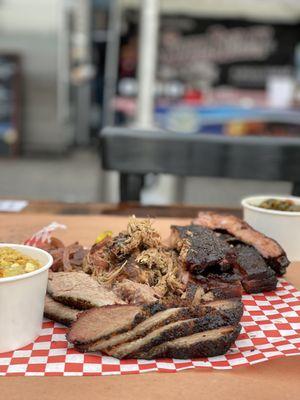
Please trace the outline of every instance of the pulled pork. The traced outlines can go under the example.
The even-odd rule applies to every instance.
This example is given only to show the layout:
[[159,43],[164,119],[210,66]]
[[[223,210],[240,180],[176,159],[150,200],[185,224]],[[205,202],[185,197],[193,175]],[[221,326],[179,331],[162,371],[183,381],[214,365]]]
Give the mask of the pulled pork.
[[51,269],[54,272],[67,272],[78,271],[82,270],[83,262],[88,252],[83,246],[76,242],[66,247],[58,238],[51,237],[49,241],[42,244],[39,247],[45,250],[51,254],[54,260]]
[[161,297],[171,294],[181,295],[185,289],[185,285],[183,282],[183,276],[176,252],[163,246],[159,233],[154,229],[150,220],[138,220],[134,217],[129,220],[126,232],[125,230],[113,238],[108,237],[99,243],[95,244],[87,255],[84,262],[84,271],[90,273],[96,278],[99,283],[111,288],[118,284],[124,280],[128,280],[151,287],[157,297]]

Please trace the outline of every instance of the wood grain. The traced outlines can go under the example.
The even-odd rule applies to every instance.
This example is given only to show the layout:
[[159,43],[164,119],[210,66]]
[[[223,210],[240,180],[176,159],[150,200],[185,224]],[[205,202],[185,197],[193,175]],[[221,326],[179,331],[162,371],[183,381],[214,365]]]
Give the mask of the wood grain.
[[[69,203],[56,201],[42,200],[28,200],[29,204],[21,213],[31,214],[40,213],[44,213],[60,215],[118,215],[122,216],[134,215],[142,217],[161,217],[194,218],[200,210],[205,211],[211,210],[212,208],[206,205],[198,206],[175,204],[165,206],[161,205],[150,205],[144,206],[137,202],[127,202],[115,204],[97,203]],[[228,213],[241,216],[243,210],[236,208],[229,208],[219,207],[212,209],[216,212]]]

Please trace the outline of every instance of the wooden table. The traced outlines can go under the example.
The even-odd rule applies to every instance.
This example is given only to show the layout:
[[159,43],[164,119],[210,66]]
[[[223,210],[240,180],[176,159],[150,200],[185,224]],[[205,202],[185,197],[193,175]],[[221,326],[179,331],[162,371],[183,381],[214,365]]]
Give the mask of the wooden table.
[[[206,211],[212,208],[208,206],[190,206],[178,204],[165,206],[157,205],[142,206],[139,202],[129,202],[113,204],[99,203],[77,203],[42,200],[37,201],[29,200],[28,206],[23,209],[22,213],[30,214],[35,213],[43,213],[65,215],[118,215],[135,215],[139,217],[165,217],[194,218],[200,210]],[[220,207],[218,208],[214,207],[214,211],[219,212],[225,212],[241,216],[241,209]]]
[[[273,400],[277,399],[295,400],[300,398],[300,357],[291,357],[271,361],[248,367],[242,367],[229,371],[195,371],[191,370],[174,374],[148,373],[144,375],[101,377],[29,377],[1,378],[0,383],[0,399],[15,400],[55,399],[72,400],[83,399],[87,400],[104,399],[179,399],[232,400],[238,397],[242,400]],[[92,215],[79,216],[25,213],[16,215],[0,214],[0,241],[6,240],[18,242],[23,240],[39,228],[54,220],[66,224],[69,229],[57,231],[56,235],[67,243],[77,240],[86,245],[90,244],[101,230],[110,229],[116,232],[125,227],[127,218],[118,216]],[[161,218],[156,221],[163,236],[167,236],[169,229],[170,223],[187,223],[189,219],[177,219]],[[296,286],[300,288],[300,263],[294,263],[288,270],[286,278]]]

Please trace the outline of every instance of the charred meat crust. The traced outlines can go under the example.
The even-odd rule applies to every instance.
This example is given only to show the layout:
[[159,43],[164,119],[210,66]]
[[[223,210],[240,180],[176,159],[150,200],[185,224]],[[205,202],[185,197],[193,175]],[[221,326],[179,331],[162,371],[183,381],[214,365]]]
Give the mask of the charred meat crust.
[[[174,322],[150,333],[139,340],[128,343],[122,344],[106,351],[108,354],[118,358],[140,358],[143,353],[148,351],[153,347],[180,337],[188,336],[195,333],[214,329],[228,325],[239,323],[240,315],[234,311],[227,314],[225,311],[221,312],[218,310],[214,310],[207,310],[207,314],[197,318]],[[130,351],[133,345],[135,349],[134,351]]]
[[[257,293],[265,290],[270,291],[275,289],[277,285],[277,280],[274,272],[264,259],[253,246],[246,245],[231,235],[219,229],[216,233],[220,241],[227,243],[235,254],[235,257],[230,258],[231,265],[227,265],[228,273],[224,271],[224,265],[211,265],[196,276],[197,268],[194,269],[190,278],[199,285],[194,288],[193,297],[191,294],[191,284],[189,283],[186,290],[186,298],[195,304],[198,302],[216,299],[221,299],[241,296],[243,287],[247,293]],[[181,235],[180,237],[184,237],[184,231]]]
[[202,273],[204,271],[209,267],[217,265],[222,266],[230,265],[234,258],[234,253],[230,245],[225,241],[220,239],[216,233],[207,228],[195,225],[190,225],[186,226],[171,226],[173,236],[171,239],[176,249],[180,252],[179,256],[186,267],[186,269],[196,274]]
[[46,295],[45,301],[44,312],[44,316],[47,318],[51,319],[64,325],[68,326],[76,320],[81,311],[76,309],[73,309],[62,304],[58,302],[53,299],[48,295]]
[[290,263],[285,253],[285,251],[283,255],[276,258],[269,257],[265,259],[268,265],[274,270],[277,275],[281,276],[285,274],[286,270]]
[[274,271],[268,266],[262,256],[251,246],[241,244],[236,246],[235,249],[237,255],[236,264],[236,269],[242,277],[245,276],[249,279],[255,279],[263,278],[261,279],[268,278],[276,276],[275,275]]
[[86,300],[80,299],[79,298],[75,299],[73,297],[63,296],[55,296],[54,294],[53,299],[54,299],[58,302],[66,306],[67,307],[80,309],[78,310],[87,310],[91,309],[96,306],[91,302]]
[[192,222],[201,226],[232,235],[240,242],[253,246],[262,256],[270,267],[279,275],[283,275],[285,272],[289,262],[285,252],[279,244],[274,240],[257,231],[244,221],[237,217],[232,215],[224,215],[211,212],[200,212],[197,218]]
[[[206,306],[213,310],[212,313],[217,313],[226,321],[228,325],[234,325],[238,323],[241,319],[243,314],[243,304],[241,300],[242,299],[229,299],[231,300],[226,300],[214,301]],[[210,312],[212,311],[207,311]]]
[[240,298],[242,294],[242,286],[239,279],[237,275],[224,274],[220,275],[212,274],[208,274],[206,277],[199,275],[190,280],[187,286],[186,292],[186,296],[189,301],[194,305],[201,302],[234,298]]
[[238,244],[235,248],[237,256],[236,262],[235,269],[241,276],[241,281],[244,288],[247,293],[258,293],[264,291],[271,291],[276,289],[277,283],[277,279],[275,273],[267,264],[263,257],[258,253],[254,247],[242,244]]
[[217,286],[210,289],[211,294],[212,293],[214,300],[222,300],[241,297],[242,291],[242,285],[238,282],[234,284],[227,285],[227,287],[221,286]]
[[[123,358],[140,358],[140,355],[148,351],[153,348],[153,347],[180,337],[188,336],[206,328],[203,327],[208,325],[203,323],[203,319],[210,320],[212,319],[212,316],[204,316],[206,317],[175,322],[150,333],[150,334],[136,341],[120,345],[111,349],[105,350],[106,353],[114,357],[122,359]],[[133,347],[135,349],[131,351]]]
[[[156,313],[161,311],[165,309],[163,305],[158,303],[154,303],[154,304],[142,306],[116,305],[110,305],[91,309],[82,313],[78,318],[71,326],[66,336],[68,341],[76,345],[82,345],[95,342],[101,339],[109,339],[112,334],[120,334],[132,329],[137,325],[143,321]],[[136,309],[136,313],[132,319],[128,318],[128,321],[118,328],[104,335],[99,332],[96,336],[91,339],[87,339],[89,332],[90,316],[94,314],[99,314],[100,316],[104,309],[108,311],[116,310],[120,310],[121,314],[125,312],[125,308],[129,309],[132,308]],[[77,330],[77,326],[81,332],[81,338],[78,337]],[[84,329],[87,334],[86,340],[82,334]],[[103,327],[99,327],[100,330]]]
[[152,317],[161,314],[161,319],[159,320],[155,319],[153,324],[151,324],[151,316],[139,324],[135,326],[132,330],[121,333],[117,333],[112,335],[108,338],[98,340],[94,342],[81,345],[77,345],[77,349],[83,352],[90,351],[98,351],[123,343],[143,337],[154,329],[160,328],[163,325],[171,323],[180,320],[187,319],[191,317],[190,308],[174,308],[174,313],[173,313],[165,318],[165,314],[170,310],[164,310],[152,315]]
[[189,359],[191,358],[210,357],[217,356],[226,353],[239,335],[241,329],[240,325],[221,328],[211,331],[198,333],[190,336],[177,339],[162,344],[151,349],[150,351],[140,354],[140,358],[146,359],[167,358]]
[[57,316],[50,313],[44,312],[44,317],[59,323],[66,326],[70,326],[74,320],[75,319],[66,318]]
[[[91,319],[98,313],[102,314],[103,310],[108,311],[112,311],[122,306],[116,305],[110,305],[97,308],[93,308],[82,313],[79,317],[71,326],[69,330],[66,335],[67,340],[75,345],[79,345],[84,344],[91,343],[100,339],[105,339],[109,338],[112,333],[121,333],[126,331],[139,323],[146,318],[146,314],[144,312],[142,307],[130,306],[123,306],[127,308],[130,307],[134,308],[137,311],[133,318],[128,320],[127,323],[120,327],[115,331],[110,332],[104,335],[100,333],[95,333],[96,336],[90,337],[90,330]],[[125,309],[121,311],[121,312],[125,312]],[[95,330],[95,326],[93,326],[93,330]],[[80,336],[78,335],[80,332]]]
[[277,286],[277,281],[278,283],[276,276],[273,277],[264,279],[254,279],[252,280],[248,279],[244,279],[242,280],[242,284],[244,288],[247,293],[257,293],[274,291],[275,290]]
[[[160,329],[164,329],[164,326],[186,320],[199,319],[198,324],[201,322],[203,326],[212,329],[216,326],[236,324],[240,321],[243,311],[243,303],[238,299],[222,301],[212,302],[208,304],[195,307],[185,308],[176,308],[170,313],[171,309],[156,313],[152,319],[151,317],[139,324],[131,331],[120,333],[116,333],[117,330],[107,337],[93,342],[82,344],[75,343],[77,349],[83,352],[88,351],[103,351],[116,356],[110,349],[114,348],[116,352],[118,348],[123,347],[129,342],[129,344],[140,339],[142,342],[145,335],[151,335]],[[160,336],[160,339],[156,338],[151,340],[161,340],[166,336]]]

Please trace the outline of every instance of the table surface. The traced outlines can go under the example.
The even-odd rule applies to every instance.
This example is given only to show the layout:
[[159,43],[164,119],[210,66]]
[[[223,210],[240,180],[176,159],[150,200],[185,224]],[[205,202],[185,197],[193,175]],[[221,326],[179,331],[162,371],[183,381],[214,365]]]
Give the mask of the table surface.
[[[29,202],[28,206],[23,209],[22,213],[30,214],[35,213],[44,213],[64,215],[130,215],[134,215],[142,217],[168,217],[191,218],[195,217],[200,209],[204,211],[212,208],[208,206],[195,206],[178,204],[168,205],[153,205],[143,206],[137,202],[126,202],[113,204],[101,203],[80,203],[64,202],[44,200],[28,200]],[[225,212],[238,215],[241,215],[241,209],[234,208],[214,207],[213,210],[217,212]],[[8,200],[5,198],[0,198],[0,200]]]
[[[1,378],[1,398],[14,399],[76,399],[136,399],[140,396],[144,399],[195,399],[203,398],[207,400],[221,398],[225,400],[234,398],[238,395],[242,399],[282,399],[294,400],[300,398],[300,356],[274,360],[252,366],[240,367],[230,371],[211,371],[191,370],[174,374],[160,373],[148,373],[144,375],[101,377],[18,377]],[[69,244],[77,240],[86,245],[91,244],[99,232],[108,229],[117,232],[126,226],[127,218],[122,216],[102,215],[59,215],[27,212],[18,214],[0,214],[0,241],[21,242],[42,227],[54,220],[67,225],[68,230],[59,230],[54,234]],[[182,219],[158,218],[156,224],[164,238],[168,235],[170,223],[188,223],[190,219]],[[289,267],[286,279],[299,288],[300,284],[300,263],[295,263]]]

